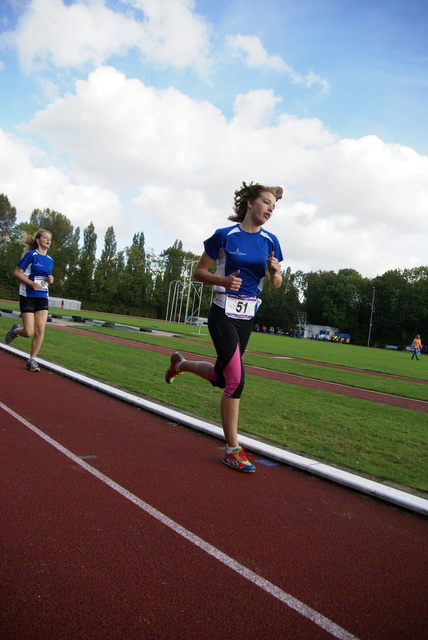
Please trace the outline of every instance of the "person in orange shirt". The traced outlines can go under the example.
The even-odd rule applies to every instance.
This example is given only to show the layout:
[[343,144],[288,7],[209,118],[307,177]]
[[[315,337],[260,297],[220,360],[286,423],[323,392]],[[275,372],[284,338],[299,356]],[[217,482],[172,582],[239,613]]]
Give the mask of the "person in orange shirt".
[[417,360],[419,360],[419,356],[421,351],[422,345],[419,333],[413,341],[412,346],[413,349],[412,360],[415,356]]

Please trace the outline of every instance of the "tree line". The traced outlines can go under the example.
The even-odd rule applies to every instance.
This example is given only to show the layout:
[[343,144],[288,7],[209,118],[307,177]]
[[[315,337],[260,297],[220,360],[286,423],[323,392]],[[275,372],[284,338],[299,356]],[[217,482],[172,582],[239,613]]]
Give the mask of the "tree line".
[[[75,229],[68,218],[61,213],[48,209],[34,209],[28,222],[16,223],[16,211],[5,194],[0,194],[0,267],[3,277],[0,283],[0,298],[17,300],[17,283],[12,273],[23,251],[21,240],[23,232],[34,234],[40,227],[52,232],[52,244],[49,252],[55,261],[55,282],[50,288],[50,296],[80,300],[84,309],[162,319],[166,318],[168,301],[172,284],[184,280],[189,264],[200,257],[184,250],[179,239],[158,255],[146,249],[143,231],[136,233],[130,246],[118,250],[114,227],[109,227],[105,233],[102,251],[97,259],[97,235],[92,221],[83,231],[83,244],[79,226]],[[283,281],[280,289],[274,291],[268,286],[264,287],[262,304],[256,317],[258,324],[282,329],[286,333],[292,328],[296,328],[298,313],[306,313],[307,321],[313,324],[337,327],[340,332],[350,333],[355,344],[366,345],[370,336],[370,346],[387,344],[401,346],[409,344],[417,333],[421,334],[423,342],[428,340],[428,265],[415,268],[390,270],[372,279],[361,276],[355,269],[342,269],[338,271],[292,272],[289,267],[282,271]],[[210,288],[203,286],[200,316],[207,316],[211,296]]]

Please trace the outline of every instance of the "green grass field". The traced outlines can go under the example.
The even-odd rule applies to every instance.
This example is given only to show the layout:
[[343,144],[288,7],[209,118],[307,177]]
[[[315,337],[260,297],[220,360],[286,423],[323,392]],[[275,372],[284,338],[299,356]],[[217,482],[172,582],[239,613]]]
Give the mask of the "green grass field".
[[[351,398],[327,392],[264,379],[259,376],[247,374],[245,391],[241,403],[240,430],[293,451],[393,484],[428,492],[428,414]],[[79,316],[168,332],[172,336],[113,328],[98,328],[84,325],[87,337],[58,330],[48,324],[41,357],[143,396],[217,422],[221,392],[195,376],[181,375],[172,386],[164,383],[164,373],[169,360],[163,355],[126,345],[98,340],[95,334],[102,333],[152,345],[214,357],[215,353],[207,329],[155,320],[84,312],[67,312]],[[246,364],[428,401],[428,385],[417,382],[428,380],[428,356],[422,356],[419,362],[411,361],[409,353],[327,343],[253,333],[245,359]],[[4,335],[12,323],[5,312],[0,319],[0,335]],[[30,342],[20,338],[14,345],[25,351],[29,351]],[[370,372],[406,377],[410,380],[400,380],[374,375]],[[17,304],[1,302],[0,306],[17,309]],[[334,365],[345,369],[326,367],[315,363]],[[52,309],[61,316],[67,313]]]

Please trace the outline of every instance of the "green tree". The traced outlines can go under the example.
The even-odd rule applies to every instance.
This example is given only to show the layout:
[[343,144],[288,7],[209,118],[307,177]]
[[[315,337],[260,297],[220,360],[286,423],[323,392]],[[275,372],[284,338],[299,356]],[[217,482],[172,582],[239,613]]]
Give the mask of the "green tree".
[[379,344],[391,344],[402,346],[409,344],[417,333],[426,336],[428,332],[428,267],[419,267],[414,269],[398,270],[391,270],[372,280],[375,287],[375,299],[372,331],[375,342]]
[[61,294],[62,297],[71,298],[75,298],[75,292],[78,287],[79,270],[78,266],[79,256],[80,227],[77,227],[73,234],[71,241],[67,249],[67,261],[68,263],[67,272],[64,278],[64,283],[63,290]]
[[407,324],[399,323],[403,326],[402,341],[405,344],[412,340],[417,333],[423,336],[423,344],[428,344],[428,266],[423,266],[403,271],[404,275],[410,287],[410,295],[402,300],[401,308],[408,311],[405,316]]
[[296,320],[298,313],[301,309],[301,303],[299,297],[299,273],[295,274],[292,273],[289,267],[283,273],[283,279],[282,288],[284,292],[279,301],[279,310],[282,321],[278,323],[279,327],[283,329],[286,333],[291,328],[295,326]]
[[138,315],[146,315],[149,307],[152,290],[152,280],[146,259],[145,240],[143,232],[134,234],[132,245],[126,248],[125,253],[126,258],[123,279],[123,295],[122,300],[125,308],[129,309],[131,313]]
[[399,310],[402,298],[407,296],[407,289],[408,283],[400,270],[389,270],[382,275],[375,278],[372,282],[375,291],[373,311],[373,318],[371,340],[372,345],[378,345],[391,344],[396,345],[402,332],[400,325],[400,314]]
[[272,289],[269,283],[269,275],[265,277],[263,289],[261,296],[262,302],[254,321],[260,325],[266,325],[269,329],[272,325],[275,330],[281,329],[285,332],[295,325],[297,316],[300,306],[298,288],[294,277],[289,266],[286,271],[282,271],[282,285],[277,289]]
[[319,271],[306,274],[304,296],[303,309],[307,314],[308,322],[312,324],[331,325],[336,318],[333,312],[333,301],[330,300],[330,292],[336,278],[336,274],[332,271]]
[[83,245],[79,253],[77,268],[74,276],[75,282],[75,288],[72,290],[74,298],[81,300],[83,306],[89,309],[95,298],[95,290],[93,278],[96,262],[97,235],[92,221],[83,232]]
[[303,309],[307,314],[308,321],[313,324],[319,324],[337,327],[342,332],[350,333],[354,342],[364,345],[367,341],[370,313],[372,287],[370,280],[363,278],[355,269],[342,269],[337,272],[327,271],[312,272],[305,275],[304,280],[305,284]]
[[12,230],[16,222],[16,209],[11,204],[7,196],[3,194],[0,194],[0,250],[2,250],[8,240]]
[[366,320],[367,312],[366,292],[370,285],[370,280],[363,278],[355,269],[340,269],[335,284],[330,293],[334,300],[334,307],[335,313],[334,318],[341,332],[350,333],[354,341],[360,343],[364,340],[367,334],[364,325]]
[[[190,263],[197,260],[197,256],[189,252],[183,251],[182,242],[177,239],[173,245],[161,253],[157,263],[157,273],[154,274],[155,282],[155,286],[153,294],[153,303],[152,307],[157,317],[164,318],[166,314],[167,308],[168,293],[171,282],[184,280]],[[188,306],[192,308],[192,300]]]
[[122,286],[118,272],[117,251],[117,243],[113,227],[111,225],[107,230],[104,239],[104,246],[100,258],[97,262],[94,273],[95,299],[97,305],[104,309],[111,309],[114,305],[118,288]]
[[110,301],[111,309],[114,309],[116,312],[134,316],[135,312],[126,307],[124,302],[125,296],[124,284],[125,262],[125,251],[123,250],[117,253],[115,259],[116,271],[115,275],[116,287],[112,293],[112,297]]
[[16,243],[16,234],[14,238],[13,233],[16,220],[16,209],[11,205],[7,196],[0,193],[0,272],[3,274],[0,282],[0,297],[7,298],[11,297],[16,298],[16,282],[12,275],[12,273],[16,265],[19,252],[19,243]]

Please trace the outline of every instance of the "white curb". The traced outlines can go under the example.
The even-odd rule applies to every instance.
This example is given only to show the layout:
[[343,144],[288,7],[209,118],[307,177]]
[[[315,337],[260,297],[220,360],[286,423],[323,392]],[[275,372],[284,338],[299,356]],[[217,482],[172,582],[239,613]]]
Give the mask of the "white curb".
[[[247,448],[266,457],[297,468],[361,492],[424,515],[428,515],[428,500],[414,495],[353,474],[306,457],[289,452],[249,437],[240,435],[240,443]],[[223,430],[219,427],[197,418],[147,400],[56,364],[37,358],[38,363],[45,368],[93,388],[97,390],[179,423],[206,433],[224,440]],[[28,360],[29,354],[10,346],[0,343],[0,348]]]

